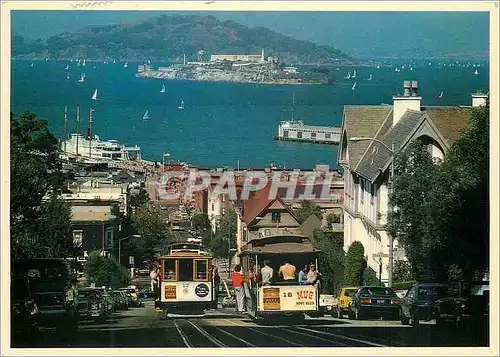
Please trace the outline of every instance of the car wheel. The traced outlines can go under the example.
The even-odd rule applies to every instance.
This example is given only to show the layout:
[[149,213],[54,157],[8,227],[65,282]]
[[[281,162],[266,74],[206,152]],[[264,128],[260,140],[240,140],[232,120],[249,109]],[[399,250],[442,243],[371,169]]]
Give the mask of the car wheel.
[[418,314],[415,310],[412,314],[411,319],[411,324],[414,328],[415,327],[419,325],[419,319]]
[[400,320],[402,325],[408,325],[410,324],[410,320],[409,318],[404,316],[400,316]]
[[351,308],[349,308],[348,313],[348,317],[350,320],[354,320],[355,319],[355,315]]
[[343,317],[343,313],[341,309],[337,309],[337,318],[342,319]]

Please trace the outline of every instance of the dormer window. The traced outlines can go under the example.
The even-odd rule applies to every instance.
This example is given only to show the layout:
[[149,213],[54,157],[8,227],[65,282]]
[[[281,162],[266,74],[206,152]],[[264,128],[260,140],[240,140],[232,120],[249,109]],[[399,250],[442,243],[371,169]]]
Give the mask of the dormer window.
[[272,212],[272,222],[275,223],[280,223],[281,221],[281,213],[279,212]]

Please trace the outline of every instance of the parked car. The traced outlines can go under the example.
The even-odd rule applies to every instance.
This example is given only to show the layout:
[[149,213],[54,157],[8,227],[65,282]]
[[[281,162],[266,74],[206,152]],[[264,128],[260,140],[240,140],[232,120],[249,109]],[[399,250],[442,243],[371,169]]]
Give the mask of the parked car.
[[381,286],[362,286],[353,296],[348,312],[349,318],[359,320],[370,317],[380,318],[381,317],[385,318],[396,319],[399,317],[400,299],[392,288]]
[[402,324],[405,325],[411,324],[413,326],[417,326],[420,320],[428,321],[436,318],[436,311],[437,313],[435,302],[441,299],[449,297],[455,297],[456,292],[449,284],[441,283],[426,283],[424,284],[415,284],[409,288],[405,297],[401,300],[400,319]]
[[332,315],[333,314],[333,310],[336,304],[336,299],[333,295],[321,294],[320,293],[319,306],[321,311],[321,315],[328,314]]
[[123,291],[113,291],[111,294],[115,301],[117,311],[118,310],[124,310],[128,309],[128,301],[126,296]]
[[14,279],[19,278],[27,280],[30,288],[30,293],[38,310],[36,317],[36,322],[38,326],[47,327],[56,327],[57,332],[63,336],[71,339],[78,330],[78,298],[76,290],[76,276],[71,275],[71,270],[67,261],[63,259],[53,258],[49,259],[30,259],[13,261],[11,269],[12,275]]
[[142,299],[146,299],[153,298],[153,290],[152,292],[151,288],[146,288],[139,291],[139,298]]
[[37,317],[39,311],[35,301],[30,290],[29,281],[27,278],[20,277],[11,279],[11,331],[12,341],[14,344],[18,342],[30,342],[35,340],[38,334]]
[[134,287],[127,287],[125,288],[120,288],[119,290],[127,293],[130,294],[130,295],[132,299],[132,306],[136,307],[140,307],[143,306],[143,303],[139,296],[137,289]]
[[350,303],[351,305],[352,296],[358,291],[359,287],[357,286],[343,286],[339,291],[336,305],[334,305],[333,310],[333,315],[339,318],[343,318],[343,316],[348,313],[349,307]]
[[105,308],[106,314],[110,314],[114,312],[115,312],[116,308],[114,299],[105,287],[96,287],[98,288],[93,288],[100,292],[103,304],[104,304]]
[[101,294],[97,289],[89,288],[80,288],[78,291],[78,297],[79,301],[78,306],[79,314],[81,318],[92,319],[98,319],[104,317],[106,314],[105,306],[103,302],[103,298]]

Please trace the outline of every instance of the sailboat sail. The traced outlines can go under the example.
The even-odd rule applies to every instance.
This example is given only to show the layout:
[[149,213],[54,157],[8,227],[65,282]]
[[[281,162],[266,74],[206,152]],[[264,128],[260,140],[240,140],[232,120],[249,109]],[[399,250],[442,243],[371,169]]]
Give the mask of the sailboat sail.
[[82,73],[80,79],[77,81],[81,83],[85,81],[85,75],[86,74]]
[[356,76],[356,70],[353,70],[353,73],[352,78],[355,78]]
[[179,104],[178,109],[182,110],[183,108],[184,110],[184,102],[185,101],[181,100],[180,105]]
[[147,109],[144,115],[143,116],[144,121],[145,120],[149,119],[149,112]]
[[69,69],[69,65],[66,65],[65,69],[68,70]]
[[347,75],[345,75],[347,76],[343,78],[347,79],[350,79],[351,77],[351,75],[350,70]]
[[92,97],[93,100],[98,100],[97,95],[98,95],[98,91],[96,88]]
[[128,63],[127,61],[124,65],[124,68],[128,68]]
[[371,73],[368,79],[369,81],[373,80],[373,77]]
[[358,82],[355,82],[352,87],[353,92],[356,88],[356,83]]
[[443,92],[442,90],[438,98],[441,98],[439,99],[443,98]]
[[165,85],[163,85],[161,90],[160,91],[161,93],[165,93],[166,92]]

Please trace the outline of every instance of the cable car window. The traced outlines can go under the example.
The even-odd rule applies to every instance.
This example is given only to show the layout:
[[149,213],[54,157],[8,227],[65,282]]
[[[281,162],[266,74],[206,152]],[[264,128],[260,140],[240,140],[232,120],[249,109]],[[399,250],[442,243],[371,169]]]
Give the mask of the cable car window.
[[205,259],[201,260],[195,260],[195,269],[194,273],[195,279],[193,280],[207,280],[208,276],[208,261]]
[[173,259],[167,259],[165,260],[164,261],[164,280],[167,281],[177,281],[177,260]]
[[193,260],[191,259],[179,259],[179,281],[193,281]]

